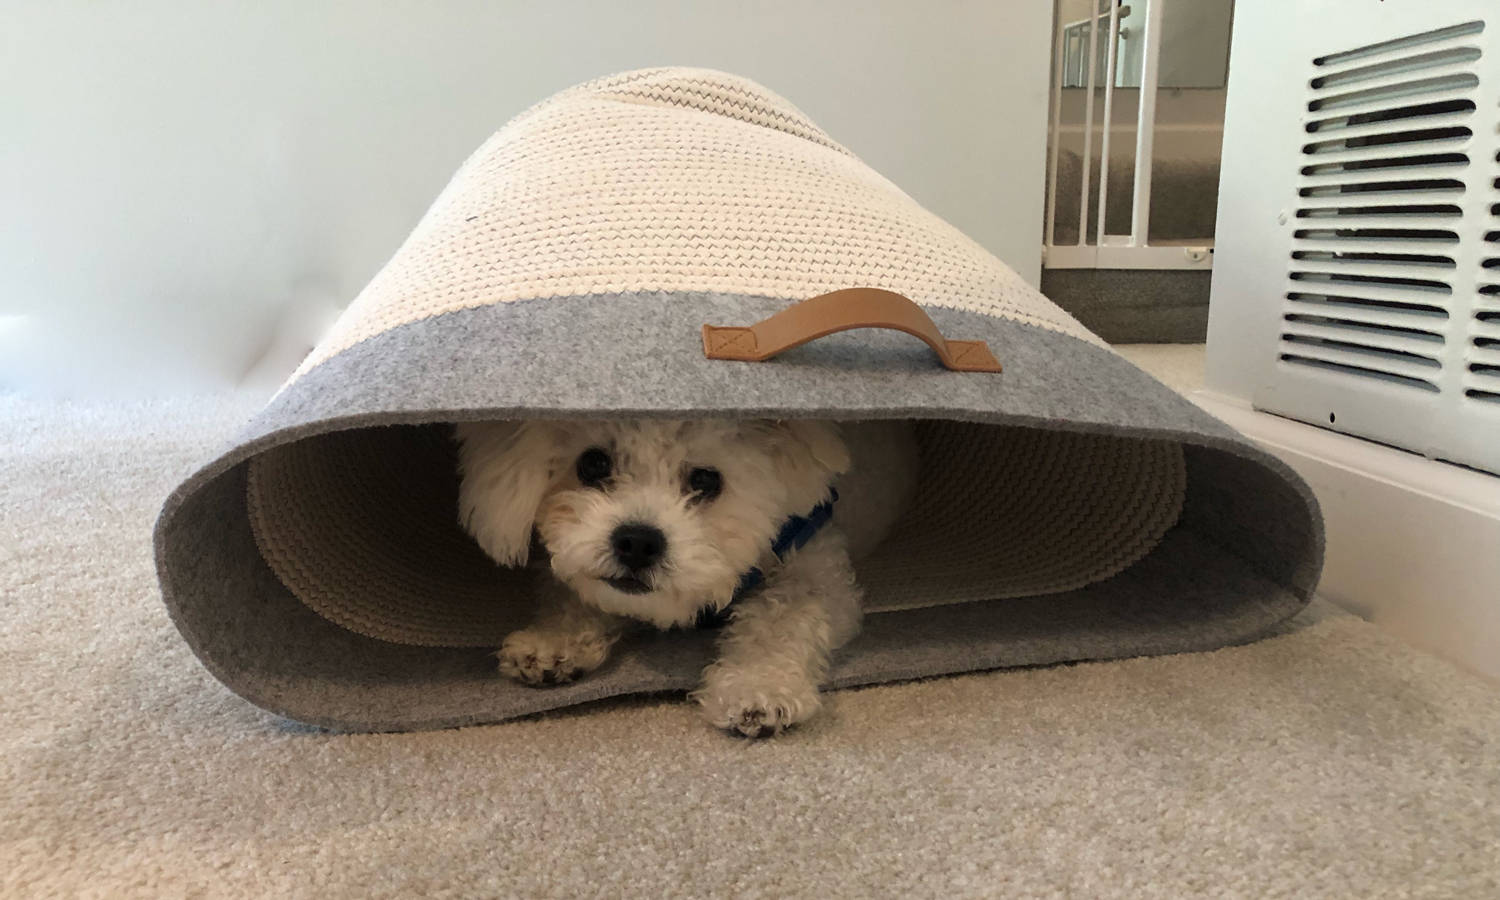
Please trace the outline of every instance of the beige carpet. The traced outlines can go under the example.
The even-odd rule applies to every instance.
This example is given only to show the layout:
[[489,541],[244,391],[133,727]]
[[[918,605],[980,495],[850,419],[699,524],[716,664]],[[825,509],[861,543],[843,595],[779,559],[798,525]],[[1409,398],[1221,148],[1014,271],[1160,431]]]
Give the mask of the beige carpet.
[[[835,694],[828,717],[768,744],[737,741],[709,731],[677,698],[609,704],[514,724],[427,734],[339,737],[284,724],[240,702],[199,668],[159,608],[149,550],[149,526],[162,495],[249,411],[245,399],[144,404],[49,404],[12,395],[0,397],[0,883],[4,896],[811,896],[1005,896],[1488,897],[1500,890],[1500,691],[1349,616],[1318,608],[1284,636],[1212,654],[984,674]],[[1177,348],[1128,351],[1183,385],[1196,378],[1193,358]]]

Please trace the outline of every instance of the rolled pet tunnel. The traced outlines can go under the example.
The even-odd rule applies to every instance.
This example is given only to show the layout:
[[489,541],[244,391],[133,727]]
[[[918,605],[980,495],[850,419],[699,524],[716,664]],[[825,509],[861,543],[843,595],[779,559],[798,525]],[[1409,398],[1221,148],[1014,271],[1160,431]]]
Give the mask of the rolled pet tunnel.
[[[279,392],[224,451],[175,489],[158,519],[155,547],[164,600],[181,633],[210,672],[249,701],[294,720],[345,730],[408,730],[489,722],[615,695],[691,689],[712,652],[713,633],[688,630],[633,636],[601,670],[573,684],[538,691],[500,679],[487,652],[528,619],[541,570],[497,567],[459,527],[454,421],[594,417],[761,417],[907,422],[919,456],[916,486],[876,550],[855,561],[869,611],[863,633],[835,657],[830,688],[990,668],[1211,649],[1260,637],[1308,601],[1322,566],[1322,524],[1309,488],[1284,465],[1127,362],[988,253],[834,142],[790,103],[750,81],[714,71],[658,68],[605,78],[561,92],[511,120],[465,163],[403,245]],[[885,299],[857,309],[829,308],[787,330],[799,302],[855,288]],[[868,453],[853,439],[855,473]],[[980,344],[998,365],[967,355]]]

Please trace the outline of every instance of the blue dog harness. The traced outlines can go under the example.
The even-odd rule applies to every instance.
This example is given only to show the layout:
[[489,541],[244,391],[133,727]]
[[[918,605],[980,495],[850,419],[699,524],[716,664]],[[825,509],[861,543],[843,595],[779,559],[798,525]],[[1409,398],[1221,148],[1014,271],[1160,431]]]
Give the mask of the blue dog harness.
[[[792,516],[787,519],[774,539],[771,548],[777,559],[783,562],[792,551],[801,549],[826,525],[831,521],[834,503],[838,500],[837,490],[829,488],[829,498],[815,507],[805,516]],[[720,609],[706,607],[698,612],[695,624],[699,628],[718,628],[727,623],[731,606],[746,594],[760,585],[766,577],[759,567],[752,567],[743,574],[730,602]]]

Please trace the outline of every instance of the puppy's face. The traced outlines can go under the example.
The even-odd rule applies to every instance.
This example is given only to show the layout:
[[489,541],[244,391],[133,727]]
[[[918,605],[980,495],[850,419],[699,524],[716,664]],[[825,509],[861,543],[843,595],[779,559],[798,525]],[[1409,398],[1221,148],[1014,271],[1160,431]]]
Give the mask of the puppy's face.
[[489,554],[504,565],[524,564],[534,529],[550,553],[553,572],[584,600],[607,612],[640,619],[662,627],[689,624],[703,607],[720,608],[729,602],[744,572],[761,560],[785,518],[805,513],[826,498],[830,479],[848,468],[848,453],[832,424],[817,421],[642,421],[479,423],[460,425],[462,483],[460,503],[464,525]]

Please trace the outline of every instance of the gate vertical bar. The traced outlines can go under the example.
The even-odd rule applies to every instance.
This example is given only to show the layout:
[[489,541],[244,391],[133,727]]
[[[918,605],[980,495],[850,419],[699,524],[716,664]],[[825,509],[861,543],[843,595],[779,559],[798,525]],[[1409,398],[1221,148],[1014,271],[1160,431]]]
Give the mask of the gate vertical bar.
[[1095,13],[1089,21],[1089,39],[1086,60],[1086,94],[1083,127],[1083,148],[1079,189],[1080,193],[1080,206],[1077,244],[1083,247],[1087,242],[1087,218],[1090,202],[1092,163],[1092,134],[1096,67],[1097,39],[1099,17],[1095,6]]
[[1164,0],[1146,0],[1143,53],[1143,59],[1138,108],[1132,222],[1130,237],[1130,246],[1143,246],[1148,243],[1149,233],[1155,112],[1162,28]]
[[1049,248],[1055,244],[1055,234],[1059,153],[1061,138],[1060,118],[1065,48],[1064,24],[1056,7],[1054,7],[1054,17],[1055,37],[1053,75],[1051,88],[1050,145],[1047,191],[1048,196],[1045,229],[1045,245]]
[[1110,142],[1112,127],[1112,109],[1115,81],[1116,53],[1119,37],[1119,5],[1115,2],[1110,8],[1107,51],[1107,60],[1104,76],[1105,80],[1103,114],[1103,129],[1101,139],[1101,158],[1097,222],[1095,243],[1102,246],[1105,242],[1108,193],[1108,180],[1110,161]]

